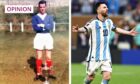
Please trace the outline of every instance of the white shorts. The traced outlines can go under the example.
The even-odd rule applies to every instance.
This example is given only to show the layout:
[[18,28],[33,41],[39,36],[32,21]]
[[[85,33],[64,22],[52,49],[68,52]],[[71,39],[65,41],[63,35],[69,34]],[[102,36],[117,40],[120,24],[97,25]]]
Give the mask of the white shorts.
[[37,33],[34,39],[34,43],[32,44],[34,44],[34,48],[37,49],[41,50],[46,49],[51,50],[49,49],[53,49],[53,39],[50,33]]
[[112,72],[112,64],[110,60],[102,61],[98,61],[97,63],[94,59],[93,61],[89,61],[86,66],[87,68],[86,73],[89,75],[96,74],[97,70],[100,69],[102,70],[100,71],[105,71]]

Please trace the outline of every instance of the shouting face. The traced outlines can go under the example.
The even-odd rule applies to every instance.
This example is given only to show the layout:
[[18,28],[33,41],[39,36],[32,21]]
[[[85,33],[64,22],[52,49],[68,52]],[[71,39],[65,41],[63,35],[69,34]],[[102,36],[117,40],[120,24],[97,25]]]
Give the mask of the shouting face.
[[97,13],[102,15],[103,17],[107,17],[108,15],[108,8],[106,4],[100,4],[100,5],[97,10]]

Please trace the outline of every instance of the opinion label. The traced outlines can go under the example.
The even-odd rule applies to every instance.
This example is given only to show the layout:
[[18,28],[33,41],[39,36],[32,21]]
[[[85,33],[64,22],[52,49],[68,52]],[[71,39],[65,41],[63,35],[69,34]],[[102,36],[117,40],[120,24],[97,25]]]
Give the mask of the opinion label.
[[5,13],[33,13],[33,5],[5,5]]

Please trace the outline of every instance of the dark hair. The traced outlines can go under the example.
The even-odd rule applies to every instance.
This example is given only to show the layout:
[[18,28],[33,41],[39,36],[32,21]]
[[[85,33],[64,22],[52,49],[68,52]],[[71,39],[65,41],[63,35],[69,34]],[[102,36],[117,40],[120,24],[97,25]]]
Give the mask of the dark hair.
[[105,2],[97,2],[95,6],[96,12],[97,12],[98,7],[102,4],[108,4]]
[[40,2],[39,0],[38,6],[41,4],[45,4],[46,6],[46,1],[45,0],[41,0]]

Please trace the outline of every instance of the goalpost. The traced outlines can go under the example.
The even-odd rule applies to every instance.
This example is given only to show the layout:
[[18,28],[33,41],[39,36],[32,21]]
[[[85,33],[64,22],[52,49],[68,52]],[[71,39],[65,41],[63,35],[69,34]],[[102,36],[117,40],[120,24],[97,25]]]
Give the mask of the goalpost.
[[[21,32],[24,32],[25,31],[24,26],[24,22],[21,22],[20,24],[21,30],[20,28]],[[13,32],[13,23],[11,22],[10,21],[9,26],[10,32]],[[56,22],[53,22],[54,26],[52,32],[55,32],[56,30]]]

